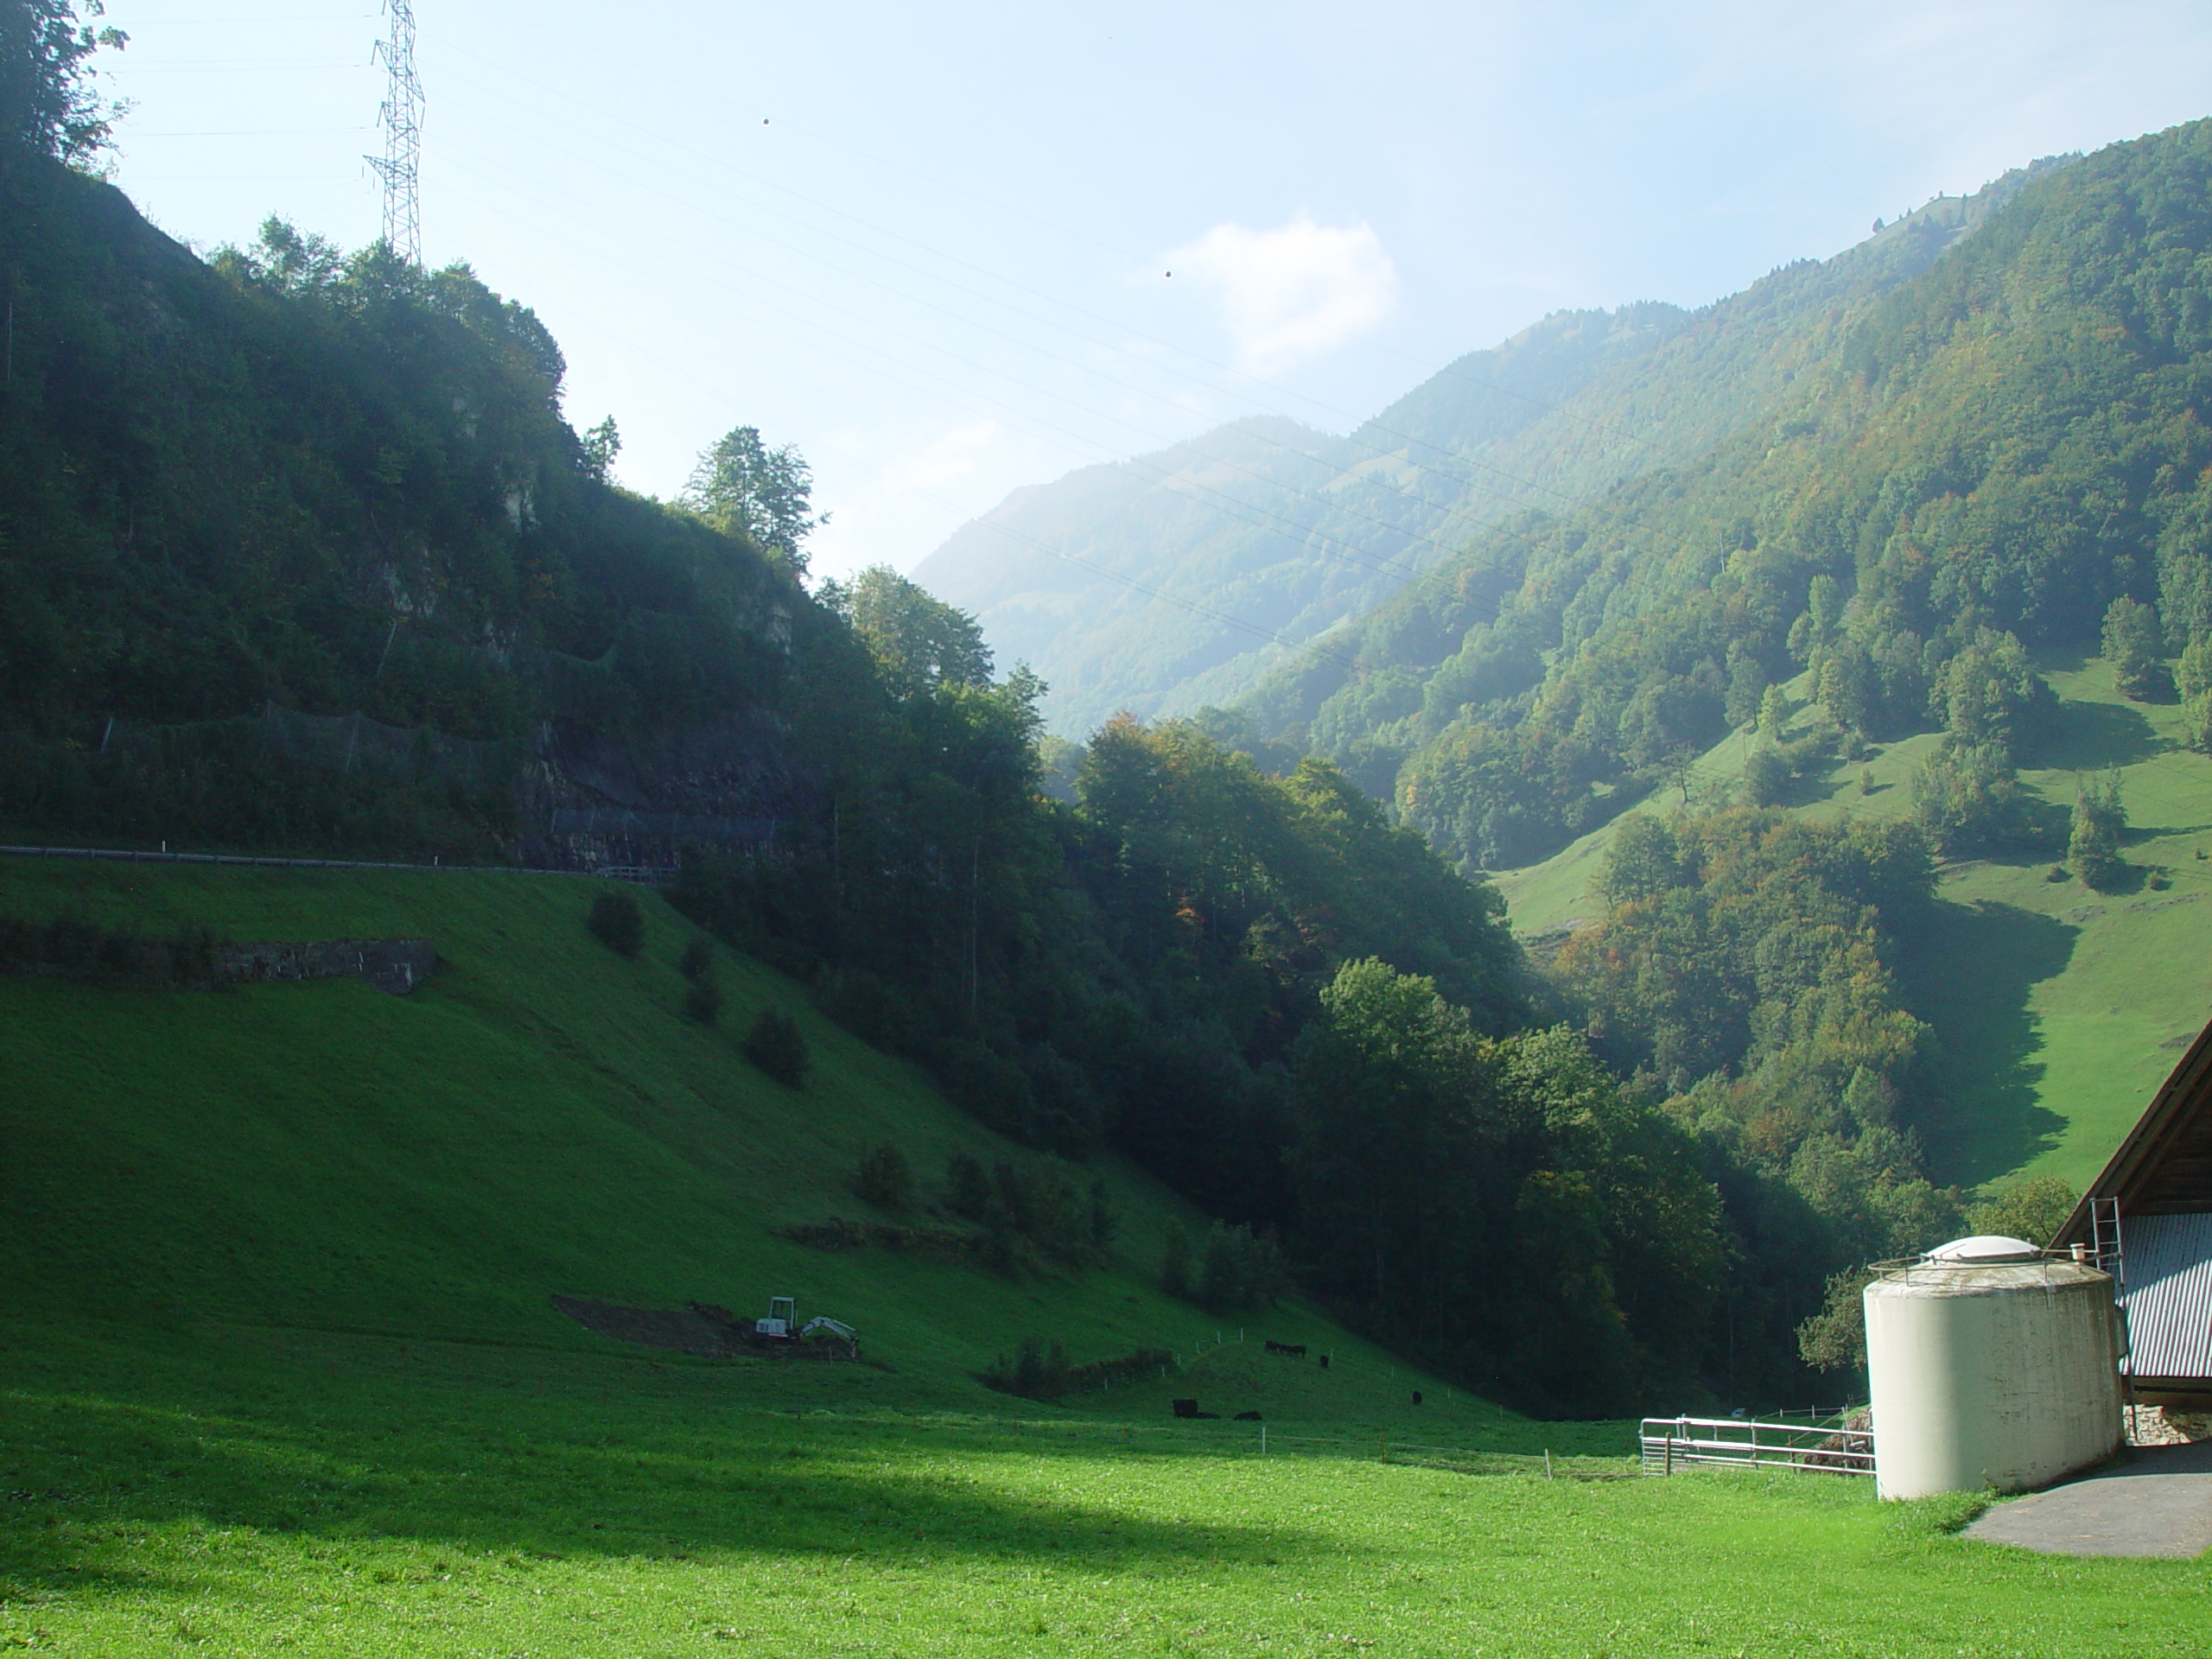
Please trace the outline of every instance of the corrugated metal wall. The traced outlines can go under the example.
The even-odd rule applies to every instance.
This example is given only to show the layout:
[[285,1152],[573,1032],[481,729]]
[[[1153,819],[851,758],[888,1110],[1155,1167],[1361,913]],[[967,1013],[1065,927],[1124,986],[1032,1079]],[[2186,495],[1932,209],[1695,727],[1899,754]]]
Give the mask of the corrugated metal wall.
[[2132,1372],[2140,1377],[2212,1377],[2212,1213],[2128,1217],[2124,1224],[2125,1302],[2133,1352]]

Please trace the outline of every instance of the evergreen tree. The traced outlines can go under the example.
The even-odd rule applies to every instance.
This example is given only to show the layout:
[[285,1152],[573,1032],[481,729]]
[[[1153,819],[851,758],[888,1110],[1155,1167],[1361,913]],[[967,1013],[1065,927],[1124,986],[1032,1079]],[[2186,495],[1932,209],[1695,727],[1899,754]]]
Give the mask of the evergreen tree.
[[2139,699],[2155,693],[2163,681],[2160,628],[2157,608],[2125,596],[2114,600],[2106,613],[2101,634],[2102,652],[2113,666],[2116,686],[2127,696]]
[[1778,743],[1791,711],[1788,695],[1780,684],[1767,686],[1762,694],[1758,709],[1758,725],[1760,736],[1770,743]]
[[2108,775],[2101,785],[2091,781],[2081,786],[2074,810],[2068,851],[2069,864],[2088,886],[2103,892],[2119,884],[2126,867],[2119,854],[2126,823],[2118,772]]

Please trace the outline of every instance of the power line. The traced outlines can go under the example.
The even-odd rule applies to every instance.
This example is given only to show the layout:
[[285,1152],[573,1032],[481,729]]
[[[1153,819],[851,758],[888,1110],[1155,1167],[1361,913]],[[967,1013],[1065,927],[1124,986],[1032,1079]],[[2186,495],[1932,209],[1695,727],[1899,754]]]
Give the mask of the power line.
[[422,264],[418,180],[420,129],[424,98],[414,62],[416,29],[410,0],[385,0],[390,22],[388,35],[377,44],[376,55],[385,62],[388,73],[388,91],[378,116],[386,137],[385,156],[364,157],[382,179],[385,189],[382,239],[396,254],[415,266]]
[[[1351,671],[1358,672],[1365,665],[1326,644],[1291,639],[1279,631],[1237,617],[1198,601],[1183,599],[1128,575],[1027,536],[986,518],[975,522],[997,533],[1164,604],[1261,639],[1295,654],[1309,652],[1328,658]],[[653,353],[601,330],[597,331],[639,358],[680,378],[701,385],[694,372],[668,363]],[[899,383],[912,385],[896,371],[902,368],[933,379],[941,378],[912,365],[897,364],[893,370],[873,365],[843,353],[838,353],[857,366]],[[523,224],[530,224],[512,213],[512,205],[472,199],[477,209]],[[755,319],[754,327],[791,339],[818,351],[825,348],[791,333],[790,329],[763,319]],[[1268,526],[1227,507],[1217,505],[1214,510],[1262,529]],[[943,501],[934,492],[918,489],[916,493]],[[675,291],[683,292],[663,276],[657,278]],[[854,340],[847,342],[864,351],[874,350]],[[627,267],[641,276],[652,275],[636,267]],[[1052,422],[1033,422],[1062,430]],[[531,225],[541,234],[550,234],[541,226]],[[459,171],[473,174],[473,170],[462,166]],[[620,260],[609,262],[620,267]],[[569,243],[580,248],[586,245]]]
[[[1080,315],[1085,315],[1243,382],[1296,400],[1353,423],[1355,430],[1368,426],[1393,437],[1433,450],[1436,447],[1382,426],[1373,417],[1365,417],[1243,369],[1152,335],[995,272],[988,273],[962,259],[871,224],[827,203],[817,202],[770,179],[756,180],[880,234],[891,236],[931,255],[992,276],[996,281]],[[1070,239],[1082,242],[1141,267],[1150,263],[1150,256],[1140,257],[1124,247],[981,194],[963,185],[932,175],[907,163],[868,151],[826,132],[779,115],[776,118],[785,130],[797,132],[886,169],[899,172],[943,190],[959,194],[1003,214],[1029,221]],[[1557,415],[1567,422],[1616,437],[1659,456],[1660,446],[1628,431],[1621,421],[1592,419],[1560,403],[1538,397],[1459,368],[1458,360],[1434,372],[1528,404],[1545,415]],[[515,77],[657,139],[660,137],[650,128],[575,99],[574,95],[527,79],[504,64],[493,64]],[[513,21],[572,47],[583,45],[575,38],[528,15],[518,15]],[[610,58],[596,45],[591,48],[595,60],[612,61],[658,79],[664,73],[629,60]],[[1408,362],[1420,361],[1402,352],[1376,342],[1369,346]],[[741,176],[755,177],[732,167]],[[493,62],[474,53],[480,61]]]
[[148,138],[266,137],[284,136],[329,135],[358,133],[374,130],[372,126],[350,125],[327,127],[307,127],[287,129],[184,130],[149,131],[134,130],[129,136],[134,141]]
[[[1311,655],[1326,658],[1354,674],[1365,671],[1366,664],[1326,641],[1327,628],[1318,637],[1298,641],[1278,631],[1206,605],[1171,594],[1142,581],[1026,535],[987,518],[974,521],[978,525],[1111,582],[1130,589],[1151,600],[1257,638],[1296,657]],[[596,331],[639,358],[678,378],[699,385],[696,372],[669,363],[654,353],[601,330]],[[505,204],[477,200],[473,204],[480,210],[523,224],[530,224],[512,213],[511,201]],[[847,356],[847,361],[896,382],[903,378],[898,372]],[[754,326],[805,344],[812,344],[773,322],[759,320]],[[944,499],[925,488],[914,492],[942,502]],[[1241,518],[1244,516],[1222,507],[1215,508],[1230,517]],[[663,276],[658,279],[678,292],[683,291]],[[541,234],[548,234],[542,226],[531,225]],[[629,266],[643,276],[650,274]],[[459,169],[467,174],[474,171],[464,167]],[[912,370],[926,376],[927,370]],[[1257,521],[1247,518],[1243,521],[1257,524]],[[913,365],[898,365],[901,368],[912,369]]]
[[[1295,398],[1350,420],[1357,418],[1347,412],[1241,370],[1234,369],[1062,299],[888,229],[712,155],[685,159],[702,160],[725,173],[790,198],[814,210],[845,220],[865,232],[904,245],[922,254],[1039,299],[1052,307],[1107,326],[1232,376],[1236,380]],[[1485,487],[1494,494],[1504,494],[1499,485],[1473,475],[1484,473],[1506,485],[1552,496],[1569,510],[1586,505],[1604,493],[1574,495],[1535,478],[1519,474],[1471,454],[1452,450],[1381,424],[1376,418],[1359,422],[1357,430],[1370,430],[1403,444],[1409,464],[1424,472],[1449,480],[1455,471],[1462,474],[1457,481],[1471,492]],[[893,258],[838,232],[756,200],[749,205],[826,239],[844,244],[875,264],[893,264],[1090,344],[1125,355],[1133,355],[1128,347],[925,270],[905,259]],[[524,86],[533,87],[618,125],[627,127],[655,143],[667,143],[652,129],[566,91],[522,74],[509,65],[473,51],[457,42],[433,35],[448,50],[472,59]],[[893,289],[880,278],[845,267],[786,242],[791,250],[872,286],[885,288],[916,303],[928,304],[910,291]],[[534,114],[557,119],[527,100],[475,81],[477,87]],[[1351,434],[1341,441],[1367,451],[1370,459],[1382,459],[1395,452]],[[601,141],[599,148],[627,153],[658,169],[665,165],[623,145]],[[1275,441],[1263,437],[1260,441],[1275,448],[1284,447]],[[1510,505],[1533,505],[1507,496]],[[540,141],[543,148],[559,149],[552,141]],[[696,213],[696,204],[685,200],[686,210]],[[1420,451],[1436,459],[1423,461],[1416,453]],[[757,226],[748,227],[750,234],[761,235]],[[1503,387],[1477,381],[1503,392]],[[988,328],[972,321],[969,326]],[[1528,399],[1542,408],[1541,400]]]
[[[1478,515],[1491,508],[1510,510],[1531,506],[1491,485],[1488,499],[1479,493],[1484,481],[1471,476],[1457,481],[1470,493],[1459,501],[1435,501],[1415,491],[1399,492],[1398,499],[1433,516],[1433,529],[1427,530],[1382,518],[1347,500],[1300,486],[1285,476],[1266,474],[1207,449],[1198,439],[1178,440],[1147,429],[1125,416],[1097,410],[1058,392],[1023,382],[1002,372],[1001,376],[1033,392],[1127,429],[1146,441],[1170,448],[1184,448],[1262,487],[1309,500],[1325,512],[1364,520],[1404,542],[1433,550],[1440,561],[1455,556],[1462,547],[1439,538],[1447,524],[1464,515]],[[1424,573],[1419,563],[1376,550],[1373,553],[1323,529],[1319,517],[1310,524],[1275,512],[1256,500],[1238,503],[1243,511],[1229,510],[1229,516],[1288,535],[1295,541],[1334,550],[1335,556],[1402,582],[1417,581]],[[964,316],[945,306],[787,243],[791,251],[910,302],[940,313],[957,323],[994,335],[1142,396],[1173,404],[1173,397],[1091,365],[1033,346],[985,322]],[[526,175],[512,174],[505,183],[449,156],[439,163],[482,180],[511,200],[531,194],[531,183]],[[827,304],[818,294],[756,270],[751,273],[753,282],[787,290],[804,304],[819,307]],[[702,209],[667,188],[645,181],[640,188],[686,205],[692,217],[741,227],[710,208]],[[1186,474],[1171,486],[1187,495],[1214,498],[1214,504],[1224,507],[1234,498]],[[938,340],[916,341],[968,368],[989,372]],[[1255,433],[1249,435],[1268,448],[1306,460],[1317,459],[1280,440]],[[1568,509],[1587,505],[1599,498],[1595,495],[1569,496],[1539,483],[1530,486],[1558,496]],[[1147,471],[1139,457],[1115,463],[1166,485],[1174,475],[1163,468],[1155,475]],[[657,234],[658,226],[645,219],[616,214],[639,232]],[[555,206],[553,210],[589,228],[600,229],[571,206]],[[1462,464],[1495,473],[1512,482],[1522,482],[1484,462],[1458,457]],[[1440,470],[1430,463],[1409,459],[1408,464],[1418,471],[1437,476]],[[589,158],[550,141],[542,147],[552,152],[573,154],[581,162]],[[1259,513],[1274,524],[1261,524],[1252,513]],[[748,235],[761,236],[757,226],[746,226]],[[606,262],[608,256],[594,248],[595,256]],[[771,207],[766,212],[787,218]]]

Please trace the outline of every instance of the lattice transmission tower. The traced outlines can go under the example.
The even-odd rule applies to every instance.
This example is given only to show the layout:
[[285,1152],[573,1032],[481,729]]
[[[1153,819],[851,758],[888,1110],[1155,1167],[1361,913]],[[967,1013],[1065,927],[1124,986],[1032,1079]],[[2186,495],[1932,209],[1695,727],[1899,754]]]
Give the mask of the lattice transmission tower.
[[411,264],[421,264],[418,182],[420,124],[425,99],[414,63],[415,27],[410,0],[385,0],[391,23],[386,37],[377,43],[376,53],[388,69],[388,91],[378,118],[385,137],[385,155],[365,157],[384,182],[383,238],[394,251]]

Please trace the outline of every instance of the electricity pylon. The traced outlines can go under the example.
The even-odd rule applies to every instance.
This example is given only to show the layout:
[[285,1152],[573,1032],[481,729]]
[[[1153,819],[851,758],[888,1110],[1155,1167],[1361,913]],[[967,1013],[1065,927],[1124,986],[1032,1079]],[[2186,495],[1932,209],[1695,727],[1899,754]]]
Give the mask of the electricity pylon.
[[388,92],[378,117],[385,137],[385,155],[365,157],[384,182],[383,238],[394,252],[411,264],[420,265],[422,260],[417,175],[423,95],[414,62],[415,25],[410,0],[385,0],[391,23],[387,36],[377,43],[376,53],[388,70]]

